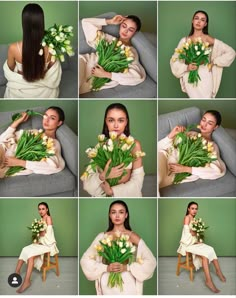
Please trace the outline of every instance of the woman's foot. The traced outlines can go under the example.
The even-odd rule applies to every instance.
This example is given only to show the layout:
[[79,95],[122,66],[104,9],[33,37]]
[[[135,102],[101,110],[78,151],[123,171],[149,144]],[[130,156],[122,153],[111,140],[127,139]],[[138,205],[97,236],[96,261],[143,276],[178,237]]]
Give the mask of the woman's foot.
[[214,284],[211,282],[205,282],[206,286],[213,292],[215,293],[219,293],[220,291],[220,290],[216,288]]
[[216,270],[216,273],[222,282],[226,282],[226,278],[225,277],[222,273],[223,272],[217,272]]
[[31,282],[24,282],[20,288],[15,292],[20,293],[21,293],[25,291],[25,290],[31,286]]

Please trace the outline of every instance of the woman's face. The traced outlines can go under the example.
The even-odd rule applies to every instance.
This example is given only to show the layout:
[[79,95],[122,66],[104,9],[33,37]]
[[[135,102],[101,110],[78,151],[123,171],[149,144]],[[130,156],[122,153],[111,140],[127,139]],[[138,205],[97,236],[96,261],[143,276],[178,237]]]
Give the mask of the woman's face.
[[217,125],[216,124],[216,120],[215,116],[209,113],[205,113],[207,114],[204,114],[200,122],[200,127],[201,133],[206,134],[212,134],[212,132],[219,126]]
[[114,204],[111,208],[109,214],[109,216],[111,220],[114,225],[120,225],[124,224],[126,217],[127,219],[128,214],[124,206],[120,204]]
[[48,109],[44,114],[43,119],[43,128],[46,130],[56,130],[62,123],[63,122],[59,120],[59,116],[57,112],[56,111],[52,109]]
[[128,41],[133,37],[136,32],[137,28],[137,26],[135,22],[133,20],[129,19],[125,19],[121,24],[120,26],[119,35],[121,39],[121,40]]
[[197,215],[198,209],[198,205],[194,204],[192,204],[188,209],[188,214],[194,217],[195,217],[196,213]]
[[43,217],[47,214],[48,210],[46,206],[44,205],[39,205],[38,207],[38,211],[41,217]]
[[119,109],[112,109],[108,111],[105,121],[109,132],[114,131],[116,132],[118,136],[125,132],[124,131],[128,122],[125,112]]
[[192,22],[193,26],[194,29],[199,30],[203,30],[204,28],[207,24],[207,18],[205,14],[201,13],[197,13],[193,18]]

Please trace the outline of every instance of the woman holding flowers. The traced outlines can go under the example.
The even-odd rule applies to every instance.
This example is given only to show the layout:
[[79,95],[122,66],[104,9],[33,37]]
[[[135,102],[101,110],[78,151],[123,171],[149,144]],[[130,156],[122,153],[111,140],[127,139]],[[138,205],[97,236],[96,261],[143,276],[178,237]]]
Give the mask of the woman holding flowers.
[[4,65],[5,76],[8,82],[4,97],[9,98],[40,98],[58,97],[59,91],[59,85],[61,77],[61,67],[59,62],[54,60],[49,48],[48,46],[42,47],[42,41],[45,33],[44,24],[44,13],[41,7],[38,4],[32,3],[25,6],[22,12],[22,17],[23,39],[20,41],[10,44],[8,51],[8,55],[7,60]]
[[[117,200],[110,204],[108,216],[108,228],[106,233],[100,233],[95,239],[82,257],[80,262],[83,271],[88,280],[95,280],[95,284],[97,295],[142,295],[144,281],[151,278],[156,266],[156,260],[152,253],[143,240],[134,232],[132,230],[129,223],[129,212],[127,204],[123,201]],[[118,254],[123,259],[123,262],[119,262],[119,260]],[[120,253],[113,255],[114,249]],[[105,249],[108,255],[103,254]]]
[[[43,130],[37,130],[25,131],[21,130],[17,131],[17,127],[22,123],[26,122],[30,118],[27,112],[21,113],[11,125],[7,129],[7,130],[0,135],[0,178],[4,178],[6,176],[11,176],[12,174],[19,175],[28,175],[34,173],[47,175],[60,172],[64,169],[65,163],[61,155],[61,147],[59,142],[56,138],[56,131],[63,123],[65,118],[63,110],[58,107],[52,106],[45,111],[42,122]],[[30,153],[35,150],[34,147],[30,147],[29,151],[24,152],[24,157],[20,158],[15,157],[16,152],[18,152],[18,142],[22,143],[22,137],[25,132],[31,133],[30,139],[36,138],[40,135],[39,141],[41,145],[45,147],[44,157],[39,160],[33,159],[30,157]],[[30,142],[24,141],[21,152],[24,151],[24,146]],[[11,168],[16,169],[18,166],[17,170],[12,173]],[[10,170],[11,174],[8,174]]]
[[194,13],[192,20],[192,25],[191,30],[188,36],[181,39],[171,60],[170,63],[172,73],[180,80],[182,91],[187,93],[189,98],[215,98],[219,88],[223,71],[223,67],[229,67],[235,58],[235,50],[221,41],[208,35],[208,29],[209,19],[208,14],[204,11],[199,10]]
[[193,227],[194,220],[196,215],[198,211],[198,204],[195,202],[190,202],[188,205],[185,218],[184,219],[184,223],[181,240],[180,241],[180,245],[177,252],[185,256],[187,251],[188,252],[192,253],[193,257],[193,263],[197,271],[202,266],[204,272],[206,281],[205,283],[208,288],[212,291],[216,293],[220,292],[216,287],[213,282],[211,276],[209,268],[209,263],[212,262],[215,268],[216,272],[221,281],[225,282],[226,279],[221,270],[214,248],[204,243],[202,239],[198,239],[198,236],[196,231]]
[[[110,19],[90,18],[82,20],[82,26],[87,42],[92,48],[96,49],[96,53],[80,55],[80,79],[79,83],[80,89],[79,93],[81,94],[89,92],[92,90],[97,91],[101,89],[112,88],[118,85],[128,85],[133,86],[139,84],[145,80],[146,76],[144,68],[140,65],[139,60],[138,53],[131,44],[131,38],[141,29],[141,20],[136,16],[131,15],[126,17],[119,15],[117,15]],[[117,39],[110,35],[102,32],[102,27],[107,25],[119,25],[119,38]]]
[[34,267],[40,271],[43,263],[43,259],[44,253],[49,252],[51,256],[60,253],[56,245],[56,241],[54,235],[52,218],[50,215],[48,204],[44,202],[38,203],[38,210],[41,220],[44,224],[44,228],[40,229],[39,235],[38,239],[31,244],[23,248],[20,255],[16,268],[15,273],[20,274],[21,267],[23,266],[24,262],[27,263],[27,268],[25,277],[23,282],[21,286],[16,292],[20,293],[24,292],[31,284],[30,278],[31,278],[32,271]]
[[[90,162],[90,164],[81,178],[85,190],[92,196],[99,197],[103,196],[124,197],[141,197],[143,193],[141,193],[144,177],[144,171],[142,163],[142,157],[144,154],[141,150],[141,145],[139,141],[134,139],[130,134],[129,121],[129,115],[125,106],[119,103],[115,103],[108,106],[105,112],[102,135],[98,137],[103,139],[111,137],[102,147],[105,151],[112,152],[114,148],[111,140],[121,140],[123,144],[121,150],[124,151],[129,150],[130,146],[132,146],[130,154],[131,158],[129,164],[125,165],[124,161],[116,165],[111,167],[113,162],[112,158],[107,161],[104,168],[100,168],[96,165],[92,167]],[[96,147],[93,151],[88,149],[88,156],[92,159],[96,157]],[[117,178],[117,182],[113,184],[109,183],[110,179],[114,179]]]
[[181,154],[178,148],[178,144],[184,140],[178,138],[178,134],[182,133],[187,129],[183,126],[177,126],[172,129],[168,136],[158,142],[158,148],[159,166],[158,170],[159,174],[159,187],[161,188],[175,183],[175,179],[176,174],[183,173],[187,173],[184,179],[177,182],[176,183],[191,182],[199,179],[217,179],[225,175],[226,171],[226,167],[224,163],[221,159],[218,147],[212,140],[212,133],[221,125],[221,116],[219,112],[214,110],[208,110],[203,115],[199,126],[200,134],[193,131],[187,132],[187,137],[201,143],[201,148],[193,149],[193,152],[189,153],[187,149],[183,155],[187,160],[188,155],[192,162],[193,154],[200,150],[205,153],[207,162],[203,163],[200,165],[196,163],[194,167],[189,165],[192,164],[187,162],[180,164],[179,159]]

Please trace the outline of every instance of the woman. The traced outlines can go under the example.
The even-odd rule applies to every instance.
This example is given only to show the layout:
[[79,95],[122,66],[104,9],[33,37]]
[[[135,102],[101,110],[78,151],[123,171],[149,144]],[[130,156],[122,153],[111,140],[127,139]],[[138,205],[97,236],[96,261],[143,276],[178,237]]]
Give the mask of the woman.
[[40,271],[43,263],[43,259],[44,253],[49,252],[51,256],[60,253],[56,245],[56,241],[54,236],[53,227],[52,217],[50,215],[48,204],[44,202],[38,203],[38,211],[40,215],[42,220],[46,225],[46,230],[41,232],[40,233],[40,237],[38,243],[34,243],[23,248],[20,255],[16,268],[15,273],[20,274],[21,268],[25,261],[27,265],[26,275],[23,282],[21,286],[16,292],[20,293],[24,292],[31,284],[30,278],[34,267]]
[[[150,279],[152,276],[156,266],[156,260],[152,253],[141,238],[134,232],[132,230],[129,223],[129,212],[128,207],[125,202],[118,200],[110,203],[108,218],[108,228],[105,234],[100,232],[91,245],[82,257],[80,262],[83,271],[88,280],[95,280],[95,284],[97,295],[142,295],[143,289],[143,284],[144,280]],[[107,235],[115,238],[119,234],[129,235],[129,240],[136,248],[136,260],[130,264],[122,264],[117,262],[107,265],[102,258],[98,256],[94,246],[99,244],[99,241],[103,239]],[[120,272],[123,280],[123,290],[122,293],[119,287],[110,288],[107,283],[110,272]]]
[[211,276],[209,268],[209,263],[212,262],[215,268],[216,273],[219,277],[221,281],[225,282],[226,280],[222,272],[216,255],[214,249],[210,246],[206,245],[205,243],[199,242],[196,236],[196,232],[192,231],[192,222],[196,215],[198,211],[198,204],[194,202],[190,202],[188,205],[186,215],[184,219],[184,223],[181,240],[180,241],[180,245],[177,252],[185,256],[187,251],[188,252],[192,253],[193,257],[193,263],[197,271],[202,266],[204,272],[206,281],[205,283],[208,288],[212,291],[216,293],[220,292],[216,287],[213,282]]
[[[173,146],[173,142],[177,134],[185,130],[185,126],[177,126],[172,129],[168,136],[158,142],[159,171],[159,187],[161,188],[172,184],[176,173],[187,173],[192,174],[180,182],[190,182],[194,181],[198,179],[217,179],[225,175],[226,171],[226,167],[224,163],[221,159],[218,147],[212,140],[212,133],[220,126],[221,122],[221,116],[219,112],[214,110],[209,110],[204,113],[200,122],[200,130],[202,137],[212,144],[217,158],[217,160],[213,161],[209,164],[207,164],[203,167],[190,167],[178,164],[178,150]],[[190,132],[189,135],[197,135],[197,132]]]
[[0,178],[3,178],[9,167],[20,166],[25,169],[15,174],[16,175],[28,175],[32,173],[49,175],[55,173],[62,171],[65,167],[65,163],[61,155],[61,147],[59,142],[56,138],[56,132],[57,128],[63,124],[65,118],[64,113],[62,109],[58,107],[53,106],[48,108],[45,112],[43,117],[42,124],[44,131],[45,136],[52,138],[55,155],[49,157],[45,160],[39,161],[31,161],[19,159],[15,157],[15,153],[18,141],[21,135],[22,131],[16,131],[17,127],[22,123],[26,122],[30,118],[26,112],[23,112],[21,118],[13,122],[7,129],[7,130],[0,135],[0,161],[3,160],[0,164]]
[[[204,11],[199,10],[194,13],[192,20],[192,27],[190,32],[188,36],[181,39],[177,47],[178,49],[182,47],[189,39],[193,42],[200,38],[203,42],[208,44],[212,51],[210,54],[210,64],[197,66],[194,63],[190,64],[186,64],[184,60],[178,60],[179,53],[175,53],[172,57],[170,64],[172,72],[177,78],[180,78],[180,82],[182,91],[187,93],[189,98],[215,98],[219,88],[223,71],[223,67],[227,67],[231,65],[235,58],[235,53],[234,49],[229,46],[221,41],[208,35],[208,31],[209,19],[208,14]],[[189,71],[198,70],[200,78],[201,78],[196,85],[188,82]]]
[[[134,59],[132,63],[130,63],[128,68],[128,72],[124,73],[106,72],[101,66],[97,64],[98,60],[98,55],[95,53],[80,55],[80,79],[79,83],[80,89],[79,93],[81,94],[86,93],[91,91],[91,82],[90,78],[93,76],[101,78],[107,78],[111,80],[110,82],[101,87],[101,89],[111,88],[120,85],[128,85],[133,86],[139,84],[145,80],[146,76],[144,68],[140,65],[139,60],[138,53],[131,44],[131,38],[140,30],[141,26],[141,22],[138,17],[132,15],[124,17],[120,15],[117,15],[110,19],[90,18],[82,20],[82,25],[85,36],[87,42],[92,48],[96,49],[96,39],[98,32],[101,32],[102,26],[111,25],[120,25],[119,30],[119,39],[125,46],[129,46],[132,53]],[[114,37],[108,34],[103,33],[104,39],[110,42]]]
[[[111,160],[108,161],[104,169],[105,170],[97,169],[95,173],[92,169],[89,170],[89,174],[88,178],[83,181],[83,185],[85,190],[92,196],[98,197],[101,196],[128,197],[141,197],[142,195],[141,191],[143,183],[144,175],[144,170],[142,164],[142,159],[143,158],[139,157],[131,164],[126,168],[127,174],[125,175],[119,180],[118,185],[111,187],[107,181],[107,179],[120,177],[125,169],[123,164],[117,166],[112,168],[108,176],[105,174],[108,170]],[[103,129],[102,133],[107,137],[109,137],[109,132],[115,131],[119,137],[123,132],[126,136],[130,135],[129,121],[129,117],[128,112],[125,106],[119,103],[115,103],[108,106],[105,112],[104,120]],[[132,155],[133,154],[138,151],[142,151],[140,141],[135,140],[135,146],[132,151]]]
[[23,40],[9,45],[7,60],[4,65],[4,71],[8,82],[4,97],[7,98],[40,98],[58,97],[59,91],[58,87],[61,79],[61,67],[58,61],[54,62],[50,61],[52,57],[49,51],[48,47],[42,47],[41,43],[44,36],[44,14],[42,9],[39,5],[34,3],[35,4],[27,4],[22,11]]

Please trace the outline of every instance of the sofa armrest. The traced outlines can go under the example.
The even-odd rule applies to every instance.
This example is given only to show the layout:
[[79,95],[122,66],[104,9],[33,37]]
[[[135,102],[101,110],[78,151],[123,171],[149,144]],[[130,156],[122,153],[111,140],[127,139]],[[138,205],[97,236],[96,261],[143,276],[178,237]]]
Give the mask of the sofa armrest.
[[77,176],[78,174],[78,139],[75,133],[65,124],[64,124],[57,130],[56,134],[62,148],[62,155],[65,160],[67,166],[74,175]]

